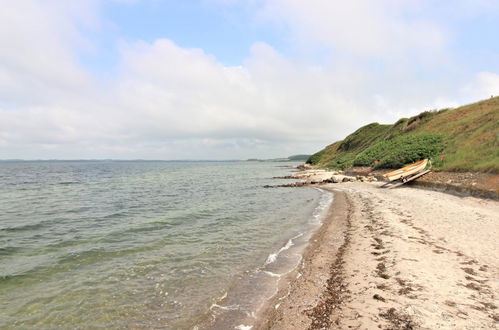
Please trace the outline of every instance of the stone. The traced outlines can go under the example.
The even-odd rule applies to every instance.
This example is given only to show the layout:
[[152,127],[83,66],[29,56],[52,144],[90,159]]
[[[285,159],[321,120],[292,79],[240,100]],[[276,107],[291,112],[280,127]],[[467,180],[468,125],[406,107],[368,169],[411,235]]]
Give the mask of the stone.
[[343,180],[343,176],[337,175],[332,175],[330,179],[332,183],[341,183]]
[[356,178],[351,176],[344,176],[342,180],[342,182],[355,182],[356,180]]

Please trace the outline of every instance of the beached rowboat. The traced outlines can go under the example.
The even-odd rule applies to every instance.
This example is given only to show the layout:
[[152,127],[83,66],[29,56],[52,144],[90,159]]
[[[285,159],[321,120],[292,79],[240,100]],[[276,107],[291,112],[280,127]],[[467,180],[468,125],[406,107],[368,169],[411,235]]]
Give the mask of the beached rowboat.
[[422,160],[404,167],[387,173],[383,175],[390,182],[395,180],[404,179],[404,178],[417,173],[424,170],[426,167],[428,163],[428,159],[423,159],[425,160]]

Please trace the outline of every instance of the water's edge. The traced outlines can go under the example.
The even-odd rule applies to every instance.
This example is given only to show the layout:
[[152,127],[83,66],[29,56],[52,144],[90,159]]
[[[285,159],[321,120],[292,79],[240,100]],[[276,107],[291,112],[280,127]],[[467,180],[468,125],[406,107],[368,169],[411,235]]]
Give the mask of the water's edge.
[[[316,313],[316,308],[322,304],[325,299],[330,299],[329,280],[337,281],[338,265],[342,263],[342,254],[349,239],[350,218],[351,206],[348,195],[343,191],[326,187],[324,189],[334,193],[334,198],[325,217],[323,224],[315,231],[304,252],[302,261],[299,266],[282,281],[277,294],[264,306],[255,323],[250,329],[256,330],[277,328],[275,329],[309,328]],[[322,308],[319,308],[319,315],[322,315]]]
[[310,228],[289,239],[282,247],[268,256],[264,264],[257,268],[240,275],[236,280],[234,286],[217,299],[212,305],[209,312],[192,330],[211,329],[227,329],[248,330],[253,328],[255,324],[261,323],[263,315],[271,303],[282,290],[288,287],[289,283],[295,278],[296,272],[302,264],[304,255],[311,245],[311,241],[322,228],[333,203],[333,192],[318,188],[314,188],[322,193],[309,219]]

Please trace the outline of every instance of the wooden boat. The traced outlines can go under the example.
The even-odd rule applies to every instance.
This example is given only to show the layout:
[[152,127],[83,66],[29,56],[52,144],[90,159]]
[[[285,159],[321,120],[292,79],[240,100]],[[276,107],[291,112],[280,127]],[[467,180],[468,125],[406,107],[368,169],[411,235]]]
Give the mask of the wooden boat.
[[422,160],[404,167],[387,173],[383,175],[389,182],[401,179],[403,180],[404,178],[415,174],[425,169],[428,163],[428,159],[423,159],[425,160]]

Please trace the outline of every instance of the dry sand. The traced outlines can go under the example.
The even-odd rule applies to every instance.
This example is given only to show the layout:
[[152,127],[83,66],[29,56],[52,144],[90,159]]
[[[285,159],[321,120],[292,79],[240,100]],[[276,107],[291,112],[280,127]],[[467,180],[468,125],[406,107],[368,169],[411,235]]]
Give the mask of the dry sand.
[[433,191],[404,187],[392,190],[380,189],[380,183],[344,183],[322,186],[335,192],[335,199],[324,224],[313,238],[300,266],[292,273],[268,306],[256,329],[377,329],[497,329],[499,320],[498,299],[499,281],[499,202],[468,197],[460,197]]

